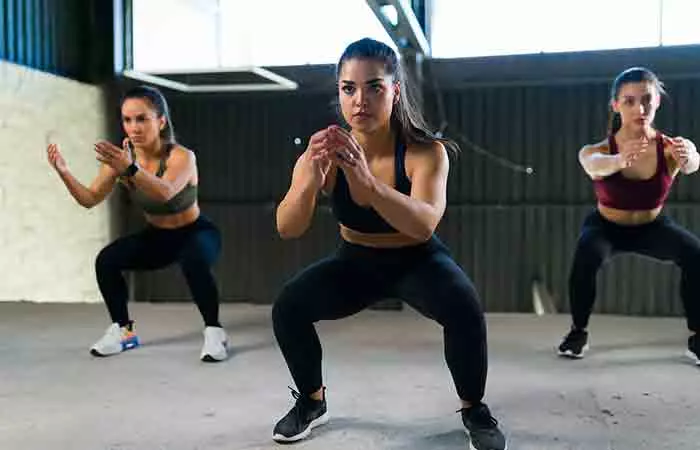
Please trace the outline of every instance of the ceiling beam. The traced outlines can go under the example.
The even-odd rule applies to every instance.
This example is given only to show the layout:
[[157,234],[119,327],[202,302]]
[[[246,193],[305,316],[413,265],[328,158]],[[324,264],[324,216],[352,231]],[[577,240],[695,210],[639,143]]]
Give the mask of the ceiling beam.
[[[429,58],[431,54],[430,44],[423,27],[420,23],[414,11],[410,0],[366,0],[369,6],[394,42],[401,51],[409,50]],[[424,5],[427,0],[415,2]]]

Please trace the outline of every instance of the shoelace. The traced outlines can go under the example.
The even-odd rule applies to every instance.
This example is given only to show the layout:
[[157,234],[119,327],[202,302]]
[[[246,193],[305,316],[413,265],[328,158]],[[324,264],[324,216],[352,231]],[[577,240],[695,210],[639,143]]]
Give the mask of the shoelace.
[[[311,401],[317,401],[309,397],[302,396],[302,394],[294,389],[290,386],[288,386],[288,388],[291,392],[292,397],[296,400],[300,400],[300,398],[303,402],[306,398],[307,399]],[[325,396],[325,386],[323,390]]]
[[[294,408],[297,412],[303,404],[304,407],[309,407],[313,408],[318,401],[308,396],[304,396],[299,392],[294,389],[290,386],[287,386],[296,402]],[[325,394],[325,386],[323,389]]]
[[291,392],[292,397],[295,399],[295,404],[292,410],[298,421],[299,420],[303,420],[303,413],[305,408],[307,408],[311,399],[304,396],[299,392],[294,389],[290,386],[287,387]]
[[300,409],[301,411],[300,404],[302,403],[301,398],[302,397],[300,393],[293,389],[292,387],[288,386],[291,392],[291,394],[295,401],[295,403],[290,412],[297,421],[301,418]]
[[288,386],[288,388],[291,392],[292,397],[296,400],[298,400],[301,398],[301,394],[290,386]]

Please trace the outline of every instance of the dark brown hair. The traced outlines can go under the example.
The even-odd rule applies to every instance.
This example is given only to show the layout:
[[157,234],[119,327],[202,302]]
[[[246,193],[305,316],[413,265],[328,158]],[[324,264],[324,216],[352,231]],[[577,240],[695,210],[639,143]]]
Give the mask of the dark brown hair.
[[338,81],[344,62],[353,59],[361,59],[381,62],[384,66],[385,72],[393,77],[394,82],[400,83],[401,91],[398,101],[393,107],[391,115],[391,127],[398,132],[399,139],[407,144],[431,144],[437,141],[442,143],[448,150],[455,154],[459,152],[459,146],[455,141],[439,137],[430,129],[422,113],[418,108],[413,97],[413,92],[395,51],[387,45],[374,39],[365,38],[350,44],[344,51],[337,65],[336,77]]

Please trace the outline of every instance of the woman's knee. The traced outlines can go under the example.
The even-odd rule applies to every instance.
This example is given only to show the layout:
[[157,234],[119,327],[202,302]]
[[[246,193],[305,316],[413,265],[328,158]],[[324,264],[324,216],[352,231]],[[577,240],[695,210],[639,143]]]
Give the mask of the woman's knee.
[[684,271],[692,272],[696,273],[700,273],[700,246],[696,245],[688,245],[681,253],[680,257],[676,259],[676,264]]
[[591,258],[604,258],[607,252],[608,245],[606,240],[600,233],[595,230],[587,230],[582,233],[576,244],[576,254]]
[[435,303],[445,305],[434,314],[435,318],[443,327],[453,329],[465,331],[471,333],[485,333],[485,323],[483,309],[480,300],[476,291],[471,285],[462,283],[456,283],[439,290],[435,299]]
[[284,285],[274,302],[272,309],[272,319],[275,324],[286,322],[292,320],[297,320],[302,309],[301,298],[302,300],[302,295],[297,285],[293,282],[289,282]]
[[603,263],[607,257],[609,252],[604,241],[598,236],[584,233],[578,240],[574,254],[571,272],[571,276],[575,277],[596,272]]
[[100,250],[100,251],[95,259],[95,268],[98,273],[106,271],[111,269],[113,270],[118,269],[117,262],[117,256],[112,245],[109,245]]

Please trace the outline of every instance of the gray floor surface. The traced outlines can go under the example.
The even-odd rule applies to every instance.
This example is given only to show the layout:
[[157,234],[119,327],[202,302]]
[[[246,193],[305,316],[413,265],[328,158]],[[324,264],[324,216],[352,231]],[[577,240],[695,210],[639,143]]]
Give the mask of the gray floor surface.
[[[270,440],[273,424],[293,403],[287,387],[292,383],[271,332],[269,306],[224,305],[222,315],[233,349],[230,359],[218,365],[198,361],[202,339],[200,319],[191,304],[136,304],[131,307],[144,347],[111,358],[95,359],[88,354],[89,345],[101,335],[107,324],[103,305],[47,305],[0,302],[0,450],[103,450],[285,449],[440,450],[468,448],[457,411],[456,396],[442,355],[442,334],[439,326],[410,310],[400,312],[366,311],[342,321],[321,323],[318,327],[324,349],[324,370],[331,416],[329,424],[314,431],[311,440],[292,446],[280,446]],[[509,450],[587,450],[700,449],[700,369],[683,358],[687,336],[684,319],[593,316],[591,328],[592,350],[584,361],[559,360],[553,351],[567,327],[569,317],[508,314],[488,314],[490,369],[486,400],[509,436]]]

